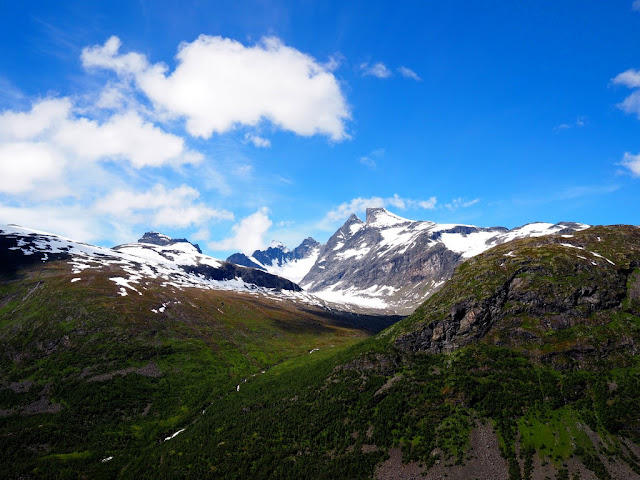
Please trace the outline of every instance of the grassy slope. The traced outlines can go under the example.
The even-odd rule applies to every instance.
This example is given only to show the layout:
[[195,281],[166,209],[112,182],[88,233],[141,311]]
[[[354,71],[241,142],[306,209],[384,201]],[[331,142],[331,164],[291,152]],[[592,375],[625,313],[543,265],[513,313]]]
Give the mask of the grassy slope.
[[[640,366],[634,345],[640,336],[640,318],[634,292],[640,249],[637,228],[599,228],[576,235],[574,241],[614,262],[581,263],[573,249],[556,244],[567,240],[530,239],[503,246],[462,266],[451,283],[410,317],[370,339],[336,353],[293,359],[253,380],[235,396],[225,396],[182,435],[159,446],[123,473],[148,478],[370,478],[390,447],[402,446],[405,461],[414,461],[425,470],[438,461],[451,466],[469,461],[469,433],[476,422],[489,420],[498,436],[502,455],[507,459],[510,478],[531,478],[536,457],[553,469],[559,479],[587,471],[601,479],[640,476],[640,460],[626,442],[640,443]],[[497,321],[481,339],[447,354],[405,351],[396,347],[397,338],[447,317],[453,304],[488,299],[506,282],[517,276],[528,276],[542,300],[531,298],[529,305],[565,305],[566,295],[594,281],[602,291],[602,309],[584,309],[578,300],[564,310],[561,328],[552,328],[546,316],[505,304]],[[623,271],[623,297],[617,306],[608,305],[604,289],[617,289],[619,272]],[[514,328],[527,331],[533,335],[508,335]],[[572,356],[577,347],[582,355]]]
[[[301,478],[371,478],[390,448],[401,445],[405,459],[427,469],[435,463],[450,465],[470,462],[469,433],[477,422],[490,422],[498,436],[502,455],[508,460],[510,478],[531,478],[538,457],[562,478],[587,470],[601,479],[616,477],[612,465],[640,478],[640,459],[627,442],[640,443],[640,367],[635,347],[640,331],[637,286],[640,244],[636,229],[600,228],[575,235],[574,241],[615,262],[582,263],[571,248],[554,244],[565,240],[528,239],[497,248],[464,264],[450,283],[409,318],[371,338],[354,342],[339,329],[321,335],[308,325],[290,333],[303,347],[296,353],[312,348],[310,338],[344,338],[340,348],[332,339],[311,355],[280,354],[281,364],[271,356],[268,361],[276,365],[255,377],[268,342],[247,349],[239,338],[254,338],[246,332],[263,324],[251,325],[246,314],[226,329],[216,322],[216,337],[231,342],[221,352],[243,351],[223,365],[213,343],[192,351],[205,352],[216,360],[203,361],[191,351],[156,356],[164,377],[148,380],[156,388],[164,382],[168,388],[154,391],[156,401],[168,404],[141,417],[141,398],[140,375],[129,375],[98,384],[120,396],[106,405],[135,405],[136,410],[98,416],[100,427],[86,449],[73,442],[41,441],[50,449],[24,459],[23,469],[38,464],[41,472],[53,472],[53,477],[85,471],[93,478]],[[450,353],[429,353],[398,348],[398,338],[436,322],[445,322],[455,304],[471,307],[493,297],[506,283],[516,292],[538,292],[521,305],[503,304],[486,334]],[[15,436],[18,428],[33,420],[32,432],[46,427],[47,418],[60,425],[71,408],[57,414],[7,417],[8,431]],[[175,349],[190,349],[193,332],[206,330],[207,322],[192,321],[192,310],[179,323],[186,331],[171,334],[185,337],[171,343]],[[587,300],[565,301],[586,283],[601,289],[600,308]],[[133,357],[139,348],[133,346],[121,355],[142,364],[149,359]],[[140,332],[163,332],[162,322],[154,321]],[[168,442],[157,440],[183,426],[186,430]],[[70,383],[83,392],[94,385],[74,379]],[[200,397],[182,390],[207,385]],[[616,299],[619,288],[624,293],[617,304],[607,303],[611,291]],[[533,313],[547,304],[563,311]],[[196,370],[186,375],[170,375],[171,369]],[[285,329],[278,322],[271,338],[275,340]],[[139,424],[143,430],[139,439],[130,432]],[[225,371],[208,383],[209,371]],[[247,380],[236,393],[233,386],[246,375]],[[77,429],[85,414],[71,420]],[[99,458],[113,454],[114,459],[102,464]],[[119,385],[120,380],[136,380],[135,384]],[[3,448],[14,440],[5,435]],[[510,282],[518,276],[529,282]],[[96,392],[92,398],[101,398],[106,392]],[[45,437],[56,436],[52,426]],[[114,426],[123,429],[113,437]],[[282,343],[292,349],[293,340]],[[199,408],[211,402],[203,414]],[[211,300],[203,298],[202,309]]]
[[[339,349],[367,335],[357,317],[345,318],[330,317],[322,310],[247,294],[189,289],[181,291],[150,282],[140,296],[132,292],[123,298],[108,277],[118,275],[118,271],[84,271],[81,281],[72,284],[68,266],[62,261],[29,267],[0,282],[0,449],[0,467],[9,479],[27,474],[46,477],[75,478],[79,472],[93,478],[110,478],[170,434],[190,424],[206,407],[235,390],[238,383],[291,357],[308,354],[311,349]],[[151,312],[165,304],[164,313]],[[100,462],[113,455],[113,461]]]

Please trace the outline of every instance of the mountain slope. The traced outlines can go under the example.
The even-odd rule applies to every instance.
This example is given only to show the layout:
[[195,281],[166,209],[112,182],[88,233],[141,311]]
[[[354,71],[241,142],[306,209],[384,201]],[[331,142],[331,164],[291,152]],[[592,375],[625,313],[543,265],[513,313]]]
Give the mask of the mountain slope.
[[165,477],[200,478],[207,475],[219,478],[428,478],[528,479],[559,478],[640,479],[640,360],[637,347],[640,337],[640,230],[633,226],[594,227],[577,233],[516,240],[494,248],[460,265],[450,280],[413,315],[368,340],[338,352],[320,351],[318,356],[291,360],[248,382],[236,398],[224,398],[171,444],[164,444],[131,467],[135,474],[149,479],[158,473],[153,466],[162,464]]
[[501,227],[483,228],[464,225],[441,224],[425,221],[413,221],[399,217],[381,208],[369,208],[367,212],[367,221],[363,222],[353,214],[322,248],[314,266],[300,282],[301,286],[318,297],[331,301],[352,303],[367,307],[410,313],[423,301],[439,289],[446,280],[450,278],[456,266],[466,259],[478,254],[496,245],[518,238],[571,232],[585,228],[586,225],[566,222],[557,224],[539,223],[530,224],[511,230]]
[[297,283],[305,276],[316,262],[321,245],[311,237],[307,237],[298,247],[290,251],[287,247],[280,243],[275,243],[265,250],[257,250],[249,257],[241,253],[236,253],[227,258],[227,261],[235,264],[259,269],[288,279]]
[[[236,395],[251,380],[291,357],[316,355],[318,350],[338,350],[389,324],[396,319],[362,317],[319,308],[287,291],[279,292],[233,280],[219,281],[185,272],[175,261],[184,266],[185,254],[210,268],[217,268],[182,241],[171,245],[136,245],[113,250],[82,244],[53,235],[14,227],[3,227],[0,236],[0,450],[0,465],[4,478],[109,478],[134,476],[129,467],[166,441],[177,439],[185,428],[224,398]],[[125,252],[143,248],[145,255],[162,256],[153,261]]]

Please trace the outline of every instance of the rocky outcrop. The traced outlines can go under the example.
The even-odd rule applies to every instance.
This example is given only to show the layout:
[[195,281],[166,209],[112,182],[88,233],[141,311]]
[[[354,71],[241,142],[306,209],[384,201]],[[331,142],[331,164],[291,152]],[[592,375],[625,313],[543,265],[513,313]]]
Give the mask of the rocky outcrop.
[[[640,260],[640,235],[637,230],[605,229],[601,226],[594,244],[588,230],[567,239],[560,237],[518,240],[473,259],[460,268],[444,289],[421,306],[413,316],[413,327],[396,338],[395,345],[404,351],[449,352],[478,341],[490,335],[494,343],[514,346],[544,342],[544,335],[591,322],[600,323],[610,321],[611,315],[623,309],[635,312]],[[598,252],[610,248],[616,236],[627,236],[638,251],[622,252],[611,249],[606,255]],[[589,346],[577,343],[575,347],[567,345],[563,353],[576,357],[594,350]]]
[[203,254],[198,244],[194,244],[183,238],[174,239],[158,232],[146,232],[139,240],[138,238],[138,243],[144,243],[151,244],[159,246],[168,246],[173,245],[177,243],[187,243],[191,245],[196,249],[198,253]]
[[365,223],[355,215],[351,215],[322,248],[315,264],[299,285],[322,298],[351,302],[365,306],[369,305],[406,314],[410,313],[423,301],[441,288],[461,262],[493,247],[516,238],[543,235],[562,232],[567,234],[587,227],[585,225],[567,222],[556,224],[533,223],[511,230],[501,227],[484,228],[466,225],[448,225],[425,221],[412,221],[393,214],[382,208],[368,208]]

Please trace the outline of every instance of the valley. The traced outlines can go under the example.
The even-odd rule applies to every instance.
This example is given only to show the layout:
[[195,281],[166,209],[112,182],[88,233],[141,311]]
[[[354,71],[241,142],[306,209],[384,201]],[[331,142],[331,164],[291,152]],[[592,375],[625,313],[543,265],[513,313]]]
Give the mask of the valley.
[[[203,254],[190,242],[148,233],[138,242],[107,249],[16,226],[1,227],[2,280],[0,286],[0,445],[6,454],[2,467],[8,478],[375,478],[510,478],[640,478],[640,388],[637,346],[640,333],[640,229],[630,226],[595,227],[566,230],[566,225],[552,233],[505,240],[457,264],[451,276],[408,317],[358,312],[327,301],[263,270],[232,266]],[[322,246],[316,261],[328,262],[327,247]],[[471,243],[478,231],[457,234]],[[345,237],[343,228],[333,240]]]

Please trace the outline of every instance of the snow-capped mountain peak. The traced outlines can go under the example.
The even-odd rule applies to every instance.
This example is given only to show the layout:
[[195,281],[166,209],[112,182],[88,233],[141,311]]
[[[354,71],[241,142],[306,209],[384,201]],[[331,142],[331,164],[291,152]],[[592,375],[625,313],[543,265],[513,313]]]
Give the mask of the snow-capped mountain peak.
[[259,269],[288,279],[297,284],[309,271],[315,263],[320,249],[320,244],[312,238],[308,237],[298,246],[290,251],[285,245],[280,242],[272,242],[270,247],[264,250],[257,250],[250,256],[240,253],[236,253],[228,257],[227,261],[235,264]]
[[287,246],[283,243],[280,241],[276,240],[272,240],[270,243],[268,248],[271,248],[280,250],[284,252],[288,252],[289,250]]
[[373,227],[382,228],[394,225],[413,222],[412,220],[406,219],[392,213],[383,208],[366,208],[366,225]]
[[494,246],[517,238],[566,233],[587,228],[587,225],[568,222],[554,224],[538,222],[509,230],[503,227],[482,228],[470,225],[450,224],[439,224],[429,221],[414,221],[400,217],[382,208],[368,208],[366,223],[353,215],[341,226],[320,251],[316,262],[299,284],[310,292],[328,301],[349,303],[371,308],[381,308],[407,313],[433,293],[452,275],[456,266],[466,259],[477,255]]

